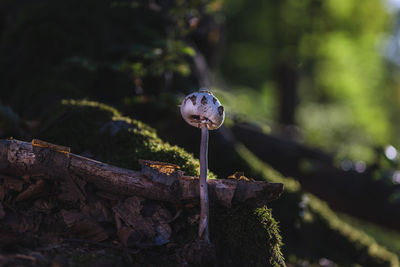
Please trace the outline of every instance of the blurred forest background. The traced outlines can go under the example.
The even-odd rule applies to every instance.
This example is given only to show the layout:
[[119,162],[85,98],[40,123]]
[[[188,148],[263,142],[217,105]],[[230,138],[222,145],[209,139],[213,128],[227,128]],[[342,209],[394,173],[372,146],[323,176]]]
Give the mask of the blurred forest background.
[[[397,266],[400,253],[400,140],[400,0],[284,0],[276,1],[252,0],[126,0],[48,1],[1,0],[0,5],[0,138],[12,137],[27,140],[36,137],[70,147],[74,153],[86,152],[85,143],[50,135],[48,131],[60,117],[52,116],[63,99],[87,99],[111,105],[127,116],[145,122],[155,129],[160,137],[171,144],[181,146],[198,157],[199,132],[186,125],[180,117],[178,106],[185,95],[202,87],[209,87],[225,107],[227,117],[223,128],[210,134],[209,168],[219,177],[226,177],[238,170],[256,178],[285,183],[286,191],[281,199],[271,204],[273,216],[280,222],[284,255],[287,263],[300,266],[354,266]],[[78,139],[81,130],[72,128],[64,130],[73,132]]]

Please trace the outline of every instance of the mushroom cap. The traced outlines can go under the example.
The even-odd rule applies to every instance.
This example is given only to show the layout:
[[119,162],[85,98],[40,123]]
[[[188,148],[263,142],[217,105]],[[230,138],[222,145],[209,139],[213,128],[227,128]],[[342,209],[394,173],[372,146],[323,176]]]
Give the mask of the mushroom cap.
[[189,124],[195,127],[201,128],[201,124],[206,124],[209,130],[213,130],[219,128],[222,124],[225,117],[225,113],[224,108],[216,97],[209,91],[205,89],[201,89],[200,91],[192,93],[186,96],[183,100],[180,109],[183,119]]

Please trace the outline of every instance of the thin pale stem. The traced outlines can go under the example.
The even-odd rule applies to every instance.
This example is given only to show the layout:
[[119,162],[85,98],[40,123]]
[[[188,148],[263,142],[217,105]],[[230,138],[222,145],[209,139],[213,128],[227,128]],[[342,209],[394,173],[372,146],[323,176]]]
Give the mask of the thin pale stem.
[[209,232],[208,228],[209,214],[209,202],[207,182],[208,160],[208,140],[209,136],[208,129],[206,124],[202,124],[201,131],[200,157],[200,204],[201,212],[200,210],[199,229],[199,238],[208,242],[209,242]]

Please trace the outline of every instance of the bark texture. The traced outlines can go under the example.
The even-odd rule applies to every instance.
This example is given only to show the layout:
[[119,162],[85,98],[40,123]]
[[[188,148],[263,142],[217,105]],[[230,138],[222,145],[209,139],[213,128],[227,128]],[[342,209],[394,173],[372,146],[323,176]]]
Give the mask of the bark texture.
[[[167,163],[141,160],[142,170],[138,171],[124,169],[71,153],[69,148],[56,145],[34,139],[31,143],[17,140],[0,140],[0,173],[7,174],[17,177],[31,176],[40,176],[46,179],[65,179],[74,181],[76,177],[94,185],[99,189],[113,193],[128,196],[134,195],[150,199],[172,202],[178,202],[184,200],[199,199],[199,177],[184,176],[183,172],[179,170],[179,166]],[[245,202],[258,206],[278,198],[283,193],[283,184],[260,181],[247,181],[232,179],[217,179],[208,181],[210,202],[217,202],[226,207],[231,207],[233,202]]]

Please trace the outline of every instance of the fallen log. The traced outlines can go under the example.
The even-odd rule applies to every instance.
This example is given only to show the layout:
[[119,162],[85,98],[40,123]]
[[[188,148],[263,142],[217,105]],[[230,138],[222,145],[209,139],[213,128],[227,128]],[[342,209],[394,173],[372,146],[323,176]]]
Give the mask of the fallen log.
[[[142,170],[138,171],[124,169],[71,153],[69,148],[56,145],[34,139],[31,143],[15,140],[0,140],[0,173],[12,175],[16,177],[37,176],[47,179],[59,179],[72,180],[76,177],[86,182],[91,183],[101,190],[120,195],[130,196],[134,195],[149,199],[166,201],[175,203],[184,200],[199,199],[199,182],[198,177],[185,176],[178,166],[172,164],[141,160]],[[229,208],[233,202],[244,202],[258,206],[278,198],[283,193],[283,184],[263,181],[257,181],[230,179],[208,179],[210,202],[216,202]]]

